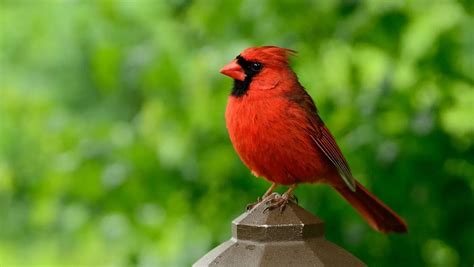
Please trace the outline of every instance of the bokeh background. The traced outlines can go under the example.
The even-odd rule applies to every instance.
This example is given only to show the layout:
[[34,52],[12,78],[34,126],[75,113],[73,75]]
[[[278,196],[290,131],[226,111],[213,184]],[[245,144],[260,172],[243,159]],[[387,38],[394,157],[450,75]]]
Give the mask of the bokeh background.
[[328,239],[347,249],[371,266],[471,266],[474,262],[474,26],[473,1],[290,1],[144,0],[98,1],[0,0],[0,266],[188,266],[209,250],[230,237],[230,221],[244,211],[245,205],[263,193],[270,184],[252,176],[234,152],[225,130],[224,111],[232,81],[217,71],[246,47],[260,45],[279,45],[299,51],[292,64],[300,79],[317,103],[322,117],[335,135],[357,178],[407,220],[410,232],[405,235],[383,235],[372,230],[330,187],[303,185],[296,192],[301,205],[326,221]]

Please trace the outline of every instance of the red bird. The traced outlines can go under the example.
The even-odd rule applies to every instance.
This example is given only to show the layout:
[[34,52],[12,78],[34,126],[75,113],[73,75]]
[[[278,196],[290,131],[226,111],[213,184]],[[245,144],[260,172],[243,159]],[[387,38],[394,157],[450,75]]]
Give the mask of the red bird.
[[262,199],[268,197],[278,185],[288,185],[289,189],[282,195],[270,201],[269,208],[284,207],[289,201],[294,199],[293,191],[299,183],[326,183],[338,191],[362,216],[374,229],[383,232],[407,232],[407,226],[399,216],[355,180],[347,163],[332,135],[320,117],[313,101],[298,80],[296,75],[289,66],[289,56],[296,53],[292,50],[273,46],[247,48],[219,72],[234,79],[234,84],[228,100],[225,117],[228,131],[234,147],[241,159],[255,176],[263,177],[273,183]]

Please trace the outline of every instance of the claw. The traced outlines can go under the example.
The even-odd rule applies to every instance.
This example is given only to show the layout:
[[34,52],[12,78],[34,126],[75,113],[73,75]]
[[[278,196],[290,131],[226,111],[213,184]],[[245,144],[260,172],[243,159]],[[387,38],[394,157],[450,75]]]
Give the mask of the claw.
[[291,195],[290,200],[297,204],[299,203],[297,202],[299,202],[297,197],[295,196],[297,195]]
[[251,203],[246,205],[246,211],[248,211],[255,207],[259,202],[255,202],[257,203]]
[[250,211],[252,209],[257,205],[260,203],[261,203],[262,199],[261,197],[258,197],[256,202],[251,203],[246,205],[246,211]]
[[281,196],[275,196],[275,198],[270,199],[265,202],[266,207],[265,208],[263,212],[274,209],[279,208],[282,214],[289,202],[297,202],[297,198],[294,195],[284,194]]
[[267,206],[275,202],[276,201],[275,198],[273,198],[265,201],[265,205],[267,205]]
[[279,209],[280,209],[280,213],[283,213],[288,203],[288,200],[287,202],[281,205]]

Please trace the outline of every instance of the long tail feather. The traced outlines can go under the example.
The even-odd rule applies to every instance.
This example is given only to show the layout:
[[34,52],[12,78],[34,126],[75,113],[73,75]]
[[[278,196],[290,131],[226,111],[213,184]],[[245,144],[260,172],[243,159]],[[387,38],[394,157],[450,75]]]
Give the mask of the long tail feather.
[[366,188],[361,185],[360,183],[356,182],[356,192],[351,191],[349,187],[345,186],[337,187],[336,190],[355,208],[368,223],[372,227],[376,230],[384,233],[391,232],[395,232],[402,233],[407,232],[407,226],[403,219],[400,217],[386,205],[369,192]]

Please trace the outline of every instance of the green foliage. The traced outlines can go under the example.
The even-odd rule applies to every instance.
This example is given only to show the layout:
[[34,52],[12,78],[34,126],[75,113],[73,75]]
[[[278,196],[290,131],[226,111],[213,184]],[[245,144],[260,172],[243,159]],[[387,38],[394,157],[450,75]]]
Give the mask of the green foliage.
[[347,203],[326,186],[303,185],[296,192],[302,205],[327,221],[327,238],[353,252],[370,266],[470,266],[474,261],[474,88],[474,31],[473,4],[469,1],[178,1],[129,0],[106,1],[1,0],[0,8],[0,265],[188,266],[211,248],[230,237],[230,221],[244,210],[245,205],[263,193],[268,185],[265,181],[253,178],[234,152],[227,136],[223,115],[231,81],[217,71],[246,47],[272,44],[299,50],[292,63],[302,82],[317,102],[322,116],[336,137],[354,172],[361,182],[406,218],[410,228],[407,235],[382,235],[371,230]]

